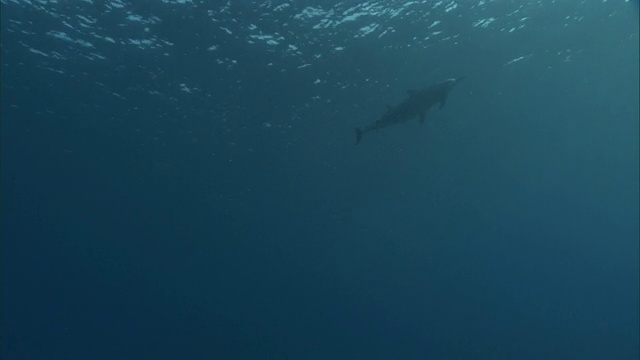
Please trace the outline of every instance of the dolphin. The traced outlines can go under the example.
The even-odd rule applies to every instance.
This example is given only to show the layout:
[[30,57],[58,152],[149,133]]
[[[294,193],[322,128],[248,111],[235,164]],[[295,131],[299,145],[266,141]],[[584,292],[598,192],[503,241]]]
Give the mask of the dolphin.
[[389,126],[405,122],[413,118],[418,118],[421,126],[424,123],[427,111],[434,105],[440,103],[439,109],[443,108],[446,102],[448,94],[454,86],[467,76],[461,77],[448,79],[424,89],[419,90],[411,89],[407,91],[409,97],[405,101],[393,107],[389,106],[388,110],[375,122],[363,128],[356,127],[356,144],[360,143],[363,135],[373,130],[377,130]]

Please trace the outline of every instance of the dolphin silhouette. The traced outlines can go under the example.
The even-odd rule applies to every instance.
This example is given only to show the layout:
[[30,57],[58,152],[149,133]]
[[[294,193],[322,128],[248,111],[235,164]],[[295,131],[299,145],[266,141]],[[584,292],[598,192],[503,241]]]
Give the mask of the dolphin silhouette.
[[363,135],[373,130],[377,130],[383,128],[396,124],[403,123],[409,120],[418,117],[421,126],[424,123],[427,111],[434,105],[440,103],[439,109],[443,108],[447,100],[447,96],[451,90],[459,81],[463,80],[466,76],[461,77],[448,79],[424,89],[418,90],[412,89],[407,91],[408,97],[405,101],[395,106],[389,108],[378,120],[363,128],[356,127],[356,144],[359,144]]

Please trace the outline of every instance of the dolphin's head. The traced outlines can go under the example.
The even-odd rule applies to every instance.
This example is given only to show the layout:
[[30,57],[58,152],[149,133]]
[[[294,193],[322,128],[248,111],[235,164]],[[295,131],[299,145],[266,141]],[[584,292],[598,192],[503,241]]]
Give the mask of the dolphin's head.
[[448,79],[447,82],[449,82],[451,85],[451,87],[455,86],[457,83],[466,78],[466,76],[460,76],[462,77]]
[[460,76],[462,77],[455,78],[451,78],[444,81],[444,83],[446,86],[446,88],[447,92],[451,90],[456,84],[467,77],[465,76]]

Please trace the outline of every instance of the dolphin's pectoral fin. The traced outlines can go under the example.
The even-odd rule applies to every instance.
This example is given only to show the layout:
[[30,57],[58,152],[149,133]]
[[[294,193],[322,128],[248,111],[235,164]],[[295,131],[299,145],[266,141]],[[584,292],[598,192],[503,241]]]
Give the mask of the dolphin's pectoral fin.
[[365,132],[361,129],[356,127],[355,129],[356,135],[356,145],[360,143],[362,136],[364,133]]
[[407,89],[407,93],[409,97],[410,98],[416,96],[418,91],[414,89],[409,89],[408,91]]
[[439,109],[442,109],[444,107],[446,103],[447,98],[446,96],[441,99]]
[[419,116],[419,123],[421,127],[423,125],[426,118],[426,111],[423,111]]

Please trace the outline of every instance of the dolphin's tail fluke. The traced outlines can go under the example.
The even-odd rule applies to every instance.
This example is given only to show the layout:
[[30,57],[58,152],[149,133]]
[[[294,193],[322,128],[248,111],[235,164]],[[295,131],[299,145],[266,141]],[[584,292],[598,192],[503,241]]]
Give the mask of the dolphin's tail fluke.
[[362,129],[356,127],[355,129],[356,133],[356,145],[360,143],[362,136],[364,133]]

